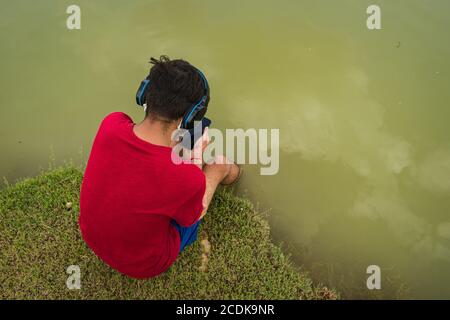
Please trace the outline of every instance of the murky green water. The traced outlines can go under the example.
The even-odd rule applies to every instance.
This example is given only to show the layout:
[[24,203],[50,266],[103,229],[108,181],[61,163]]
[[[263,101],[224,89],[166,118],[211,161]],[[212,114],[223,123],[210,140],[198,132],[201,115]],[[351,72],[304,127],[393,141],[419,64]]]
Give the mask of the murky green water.
[[[1,148],[0,175],[11,179],[36,173],[40,167],[46,167],[52,151],[59,160],[71,158],[78,163],[86,158],[99,121],[109,111],[125,111],[138,120],[142,114],[133,101],[136,88],[149,66],[146,62],[151,55],[167,54],[172,57],[183,57],[204,70],[210,81],[213,92],[210,114],[217,128],[280,128],[280,174],[271,177],[258,175],[258,167],[248,168],[238,192],[246,194],[269,213],[275,240],[284,242],[287,250],[316,278],[338,288],[345,297],[380,297],[450,298],[450,84],[450,43],[448,39],[450,2],[443,0],[423,1],[417,0],[375,1],[382,9],[382,30],[370,31],[366,28],[366,8],[373,0],[306,1],[77,1],[82,11],[82,30],[68,31],[65,24],[68,1],[22,1],[2,1],[0,28],[0,144]],[[382,272],[382,290],[370,293],[366,286],[366,267],[371,264],[380,265]]]

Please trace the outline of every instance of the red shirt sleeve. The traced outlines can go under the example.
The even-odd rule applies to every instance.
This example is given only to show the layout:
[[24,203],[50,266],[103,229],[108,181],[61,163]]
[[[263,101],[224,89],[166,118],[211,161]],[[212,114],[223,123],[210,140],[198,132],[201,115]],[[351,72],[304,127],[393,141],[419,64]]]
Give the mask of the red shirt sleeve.
[[178,193],[176,201],[179,205],[173,218],[179,225],[186,227],[191,226],[199,220],[200,216],[204,209],[203,204],[203,199],[206,187],[206,179],[201,169],[191,164],[182,164],[179,166],[184,166],[183,171],[184,171],[183,175],[184,179],[183,186]]

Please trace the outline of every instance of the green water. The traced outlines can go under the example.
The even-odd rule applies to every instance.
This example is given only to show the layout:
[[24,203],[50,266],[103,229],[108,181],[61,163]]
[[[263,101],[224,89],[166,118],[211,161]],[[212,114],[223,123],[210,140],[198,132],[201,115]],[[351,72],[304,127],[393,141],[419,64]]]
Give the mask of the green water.
[[[280,128],[280,172],[274,176],[259,176],[259,167],[249,167],[237,192],[248,196],[269,215],[275,241],[284,241],[285,249],[315,278],[338,289],[346,298],[382,297],[450,298],[450,83],[450,42],[448,38],[450,2],[444,0],[422,1],[418,0],[264,1],[76,1],[82,12],[81,30],[66,30],[66,9],[73,1],[17,1],[2,1],[0,28],[0,144],[1,148],[0,175],[10,179],[34,174],[42,167],[46,167],[51,153],[59,160],[70,159],[79,162],[86,160],[96,128],[103,116],[112,111],[125,111],[138,121],[143,115],[133,102],[136,87],[147,71],[149,57],[163,54],[187,59],[206,73],[213,89],[209,114],[217,128]],[[375,2],[382,7],[382,30],[369,31],[366,27],[366,7]],[[382,289],[377,292],[366,289],[366,267],[371,264],[380,265],[382,273]]]

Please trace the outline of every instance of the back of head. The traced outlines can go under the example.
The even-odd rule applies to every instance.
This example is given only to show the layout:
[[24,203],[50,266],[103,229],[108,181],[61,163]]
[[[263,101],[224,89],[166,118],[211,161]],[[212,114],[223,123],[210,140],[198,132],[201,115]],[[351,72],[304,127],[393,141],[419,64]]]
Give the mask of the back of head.
[[145,93],[145,100],[147,104],[146,117],[153,117],[167,121],[173,121],[182,118],[188,110],[200,100],[205,95],[205,86],[202,77],[197,69],[186,61],[181,59],[171,60],[166,56],[161,56],[158,60],[152,57],[149,63],[153,64],[146,79],[151,82]]

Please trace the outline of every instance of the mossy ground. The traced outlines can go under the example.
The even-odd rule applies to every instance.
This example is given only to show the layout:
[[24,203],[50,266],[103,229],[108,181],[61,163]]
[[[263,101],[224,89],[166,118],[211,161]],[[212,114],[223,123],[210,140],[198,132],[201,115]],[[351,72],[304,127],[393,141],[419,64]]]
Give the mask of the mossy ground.
[[[26,179],[4,188],[0,192],[0,299],[333,299],[337,293],[322,286],[315,286],[305,273],[294,266],[280,248],[271,242],[269,226],[265,218],[256,212],[250,202],[235,196],[229,191],[223,190],[217,193],[201,228],[199,240],[207,239],[212,246],[207,259],[202,258],[202,249],[199,241],[181,254],[169,271],[154,279],[144,280],[131,279],[113,270],[99,260],[82,241],[77,224],[79,209],[79,192],[83,172],[72,165],[44,172],[35,178]],[[81,290],[69,290],[66,285],[67,275],[66,270],[69,265],[79,265],[81,269]],[[66,207],[67,203],[72,203],[70,209]]]

